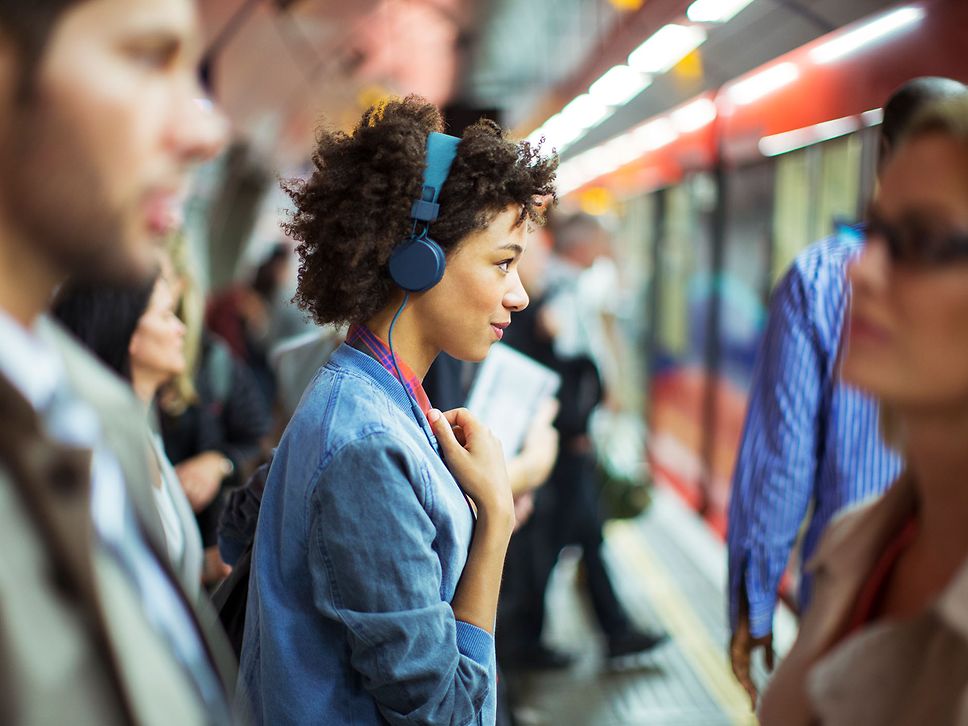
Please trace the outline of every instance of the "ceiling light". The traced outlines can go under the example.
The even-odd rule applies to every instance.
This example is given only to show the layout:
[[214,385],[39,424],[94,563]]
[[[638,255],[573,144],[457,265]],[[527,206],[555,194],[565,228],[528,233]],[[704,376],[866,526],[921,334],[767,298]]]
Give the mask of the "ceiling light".
[[707,98],[700,98],[673,111],[671,117],[677,131],[681,133],[688,133],[696,131],[712,122],[717,117],[717,110],[713,101]]
[[565,117],[563,113],[559,113],[554,116],[545,123],[542,127],[544,133],[549,143],[560,151],[578,139],[584,133],[585,128],[575,123],[573,119]]
[[832,62],[852,53],[859,49],[896,32],[922,19],[926,13],[922,7],[908,6],[893,11],[822,44],[811,50],[810,55],[815,62],[820,64]]
[[628,62],[631,67],[643,73],[664,73],[703,43],[706,38],[706,32],[699,27],[669,24],[659,30],[630,54]]
[[677,139],[678,134],[670,119],[661,117],[638,127],[632,133],[632,139],[635,146],[641,153],[655,150],[671,143]]
[[799,76],[798,66],[792,62],[783,62],[771,67],[766,70],[738,82],[728,89],[728,95],[733,102],[738,105],[751,103],[796,80]]
[[612,113],[604,103],[587,93],[575,98],[562,109],[560,115],[570,125],[583,129],[591,128],[599,123]]
[[651,84],[652,78],[635,70],[624,64],[615,66],[604,74],[590,86],[589,93],[592,97],[609,106],[622,106],[640,93]]
[[688,7],[687,14],[688,19],[694,22],[713,23],[726,23],[752,2],[752,0],[696,0]]

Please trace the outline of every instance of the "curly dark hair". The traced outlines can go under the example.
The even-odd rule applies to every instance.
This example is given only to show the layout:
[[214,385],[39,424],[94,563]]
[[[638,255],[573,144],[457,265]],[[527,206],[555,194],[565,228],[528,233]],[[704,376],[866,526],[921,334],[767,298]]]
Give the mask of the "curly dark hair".
[[[369,108],[352,134],[321,131],[313,158],[315,169],[308,181],[290,180],[282,184],[296,206],[284,230],[298,242],[299,278],[295,301],[319,323],[363,323],[388,304],[395,287],[387,271],[391,252],[412,232],[411,205],[421,194],[427,136],[433,131],[442,131],[443,123],[439,109],[415,95]],[[554,180],[558,162],[556,156],[542,157],[539,149],[524,141],[514,143],[496,123],[484,119],[466,129],[439,199],[440,215],[430,228],[430,235],[449,255],[466,235],[484,228],[510,204],[521,208],[518,223],[543,223],[543,207],[535,197],[550,197],[556,203]]]

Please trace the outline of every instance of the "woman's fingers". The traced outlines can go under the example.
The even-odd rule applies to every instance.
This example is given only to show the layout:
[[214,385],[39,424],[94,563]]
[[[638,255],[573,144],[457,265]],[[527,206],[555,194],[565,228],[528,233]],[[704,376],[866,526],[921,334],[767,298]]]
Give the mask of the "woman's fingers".
[[553,422],[559,410],[560,406],[558,399],[554,398],[546,398],[539,406],[533,420],[533,426],[550,426]]
[[451,424],[446,415],[435,409],[431,409],[428,413],[428,420],[441,448],[445,458],[449,461],[459,451],[463,451],[463,447],[456,437]]

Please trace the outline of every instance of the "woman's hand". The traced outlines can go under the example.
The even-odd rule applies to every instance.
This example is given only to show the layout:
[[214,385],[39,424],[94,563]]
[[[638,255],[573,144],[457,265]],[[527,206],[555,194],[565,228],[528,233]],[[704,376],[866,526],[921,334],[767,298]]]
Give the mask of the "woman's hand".
[[557,458],[559,443],[559,434],[552,424],[560,408],[557,399],[548,398],[541,404],[530,425],[521,451],[508,462],[508,469],[514,495],[518,497],[543,485],[550,475]]
[[514,504],[506,465],[500,441],[490,430],[476,419],[467,409],[461,408],[442,413],[435,408],[429,412],[428,418],[440,445],[447,466],[464,491],[477,507],[480,516],[507,523],[509,533],[514,521]]
[[205,508],[215,497],[218,493],[223,480],[232,470],[231,461],[219,452],[215,451],[207,451],[186,460],[175,466],[176,473],[194,512],[198,512]]

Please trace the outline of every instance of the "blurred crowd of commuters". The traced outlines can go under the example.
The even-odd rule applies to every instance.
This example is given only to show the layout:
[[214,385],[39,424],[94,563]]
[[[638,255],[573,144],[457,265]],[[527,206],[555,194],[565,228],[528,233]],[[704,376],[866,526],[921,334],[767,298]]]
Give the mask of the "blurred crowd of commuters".
[[[428,138],[444,126],[438,110],[415,96],[370,108],[352,134],[319,133],[312,176],[286,185],[295,207],[285,229],[298,244],[300,276],[296,299],[315,324],[309,326],[280,301],[291,273],[292,247],[276,245],[248,280],[204,300],[177,227],[177,209],[193,165],[219,153],[227,128],[218,110],[199,102],[196,11],[192,0],[47,0],[0,5],[0,339],[0,722],[13,724],[512,723],[500,669],[567,667],[573,658],[544,645],[545,590],[563,548],[580,545],[585,586],[610,659],[650,652],[666,640],[620,603],[603,558],[603,523],[590,418],[596,409],[619,409],[624,357],[614,294],[619,285],[608,229],[598,218],[553,212],[556,159],[482,121],[464,131],[436,211],[424,229],[444,251],[446,266],[428,286],[400,289],[387,266],[414,227],[412,202],[428,199],[422,178]],[[758,368],[730,511],[730,606],[733,670],[756,702],[749,655],[769,640],[779,581],[807,509],[814,512],[803,549],[813,579],[801,578],[801,635],[762,698],[763,724],[968,723],[968,622],[966,618],[968,458],[968,93],[955,81],[922,78],[900,90],[885,107],[879,191],[864,224],[806,250],[776,290]],[[560,376],[558,396],[539,403],[520,451],[502,452],[498,438],[463,407],[481,359],[500,339]],[[885,490],[886,494],[828,525],[836,511]]]

